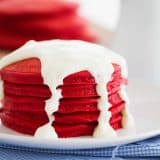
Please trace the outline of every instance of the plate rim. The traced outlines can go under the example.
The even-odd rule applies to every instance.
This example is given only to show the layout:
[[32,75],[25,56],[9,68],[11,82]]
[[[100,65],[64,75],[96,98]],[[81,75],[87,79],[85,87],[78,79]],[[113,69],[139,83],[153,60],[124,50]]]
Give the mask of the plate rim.
[[3,143],[9,145],[15,145],[20,147],[24,147],[40,149],[63,149],[65,150],[70,149],[74,150],[81,149],[86,149],[101,148],[105,147],[105,148],[109,147],[113,147],[119,145],[119,146],[131,143],[134,143],[138,141],[142,141],[144,140],[160,134],[160,128],[159,130],[151,131],[146,133],[146,132],[133,135],[129,135],[121,137],[118,137],[113,140],[109,139],[99,138],[71,138],[65,139],[61,138],[57,139],[43,139],[32,137],[20,135],[13,135],[5,133],[0,133],[0,143]]

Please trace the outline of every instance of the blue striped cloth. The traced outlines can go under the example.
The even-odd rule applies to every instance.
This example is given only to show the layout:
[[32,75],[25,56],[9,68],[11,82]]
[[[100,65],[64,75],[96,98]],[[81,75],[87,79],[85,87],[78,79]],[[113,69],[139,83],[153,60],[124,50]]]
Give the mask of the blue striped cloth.
[[17,146],[12,144],[6,143],[5,144],[1,142],[0,143],[0,160],[63,160],[104,160],[117,159],[122,160],[120,159],[135,160],[148,160],[146,159],[153,160],[160,160],[160,136],[158,136],[142,141],[126,145],[122,145],[114,147],[99,148],[91,149],[84,149],[68,150],[48,149],[29,148],[22,146]]

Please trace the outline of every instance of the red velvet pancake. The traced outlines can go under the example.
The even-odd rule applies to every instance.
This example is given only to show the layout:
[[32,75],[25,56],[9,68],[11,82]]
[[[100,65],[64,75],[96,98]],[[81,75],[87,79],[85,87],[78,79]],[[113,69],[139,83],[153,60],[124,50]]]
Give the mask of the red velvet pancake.
[[[34,32],[39,32],[40,35],[44,36],[44,31],[46,34],[50,34],[52,35],[57,33],[75,33],[71,31],[74,30],[74,31],[78,29],[80,30],[87,27],[87,23],[86,25],[87,20],[85,18],[81,17],[77,14],[75,13],[71,13],[73,14],[66,14],[54,17],[46,17],[38,19],[39,18],[34,19],[30,19],[23,21],[24,20],[18,21],[17,22],[17,23],[12,26],[11,30],[15,31],[18,33],[22,33],[22,31],[24,35],[28,35],[30,33],[34,34]],[[8,22],[2,22],[4,23],[0,25],[3,27],[10,27]],[[68,29],[68,32],[67,31]]]
[[64,11],[68,11],[77,9],[78,5],[77,3],[69,1],[63,0],[43,0],[33,0],[35,1],[29,0],[20,0],[22,1],[16,0],[11,1],[9,0],[4,0],[0,2],[0,16],[4,16],[2,17],[8,16],[12,16],[10,17],[17,16],[32,15],[40,16],[46,14],[58,14]]
[[[58,137],[62,138],[67,137],[72,137],[83,136],[92,135],[95,127],[97,126],[97,123],[82,124],[76,125],[67,125],[54,123],[53,125],[58,135]],[[8,114],[2,114],[2,113],[0,114],[2,122],[5,126],[14,130],[21,133],[27,134],[34,135],[34,134],[36,130],[39,126],[39,124],[38,123],[33,125],[34,124],[30,122],[32,121],[22,121],[22,124],[20,120],[15,118],[12,116],[8,116]],[[112,124],[112,126],[114,129],[118,129],[121,128],[121,123],[114,123],[116,124]],[[43,123],[42,124],[43,126]]]
[[50,98],[52,94],[51,93],[49,87],[45,85],[19,85],[12,83],[4,82],[3,87],[4,85],[4,91],[6,95],[14,95],[30,97],[39,97],[46,98],[46,99]]
[[[8,96],[6,96],[3,102],[4,108],[6,111],[17,112],[24,112],[22,113],[29,112],[43,112],[45,107],[45,101],[41,100],[42,101],[36,101],[33,97],[32,99],[28,98],[27,97],[25,101],[24,99],[22,102],[21,98],[16,98],[15,97],[13,101],[11,97],[10,99],[11,95],[8,99]],[[89,112],[98,111],[97,103],[97,99],[93,99],[88,98],[88,100],[85,100],[77,99],[77,103],[74,103],[75,100],[73,99],[70,100],[70,103],[66,102],[62,103],[60,103],[58,111],[58,113],[69,114],[67,113],[85,112]],[[125,106],[125,104],[122,100],[122,102],[112,107],[108,110],[111,111],[112,115],[114,115],[121,112],[124,108]]]
[[2,80],[4,80],[12,83],[23,84],[43,84],[43,79],[41,75],[41,64],[39,59],[37,58],[29,58],[31,59],[27,59],[20,61],[19,61],[16,63],[14,63],[5,67],[1,70],[1,76]]
[[[90,112],[92,111],[85,112],[81,111],[83,112],[79,112],[68,114],[54,113],[55,118],[55,122],[63,124],[79,124],[86,123],[97,122],[97,120],[99,116],[99,112],[95,111],[97,112]],[[110,123],[112,124],[118,122],[116,121],[121,121],[122,117],[121,114],[117,114],[115,115],[110,119]]]
[[[58,135],[58,137],[62,138],[71,137],[86,136],[90,136],[92,135],[94,130],[97,125],[97,123],[80,124],[78,125],[63,125],[55,123],[56,124],[53,124]],[[112,124],[112,127],[116,130],[120,129],[121,127],[121,123],[114,123],[116,124]]]
[[[81,111],[83,112],[69,113],[70,114],[63,113],[65,114],[59,113],[54,113],[55,120],[54,122],[56,123],[69,125],[72,124],[80,124],[93,123],[97,123],[97,120],[99,116],[99,112],[98,111],[94,112],[90,111],[89,112],[85,112]],[[29,121],[33,123],[33,125],[46,122],[46,123],[48,122],[48,118],[45,112],[46,111],[38,112],[26,112],[20,111],[22,112],[11,111],[7,111],[4,109],[5,116],[6,115],[12,117],[13,117],[18,120],[22,123],[26,121]],[[114,124],[120,121],[121,121],[122,117],[121,113],[119,113],[117,114],[112,116],[112,118],[110,120],[110,124]]]
[[[41,73],[41,64],[39,59],[37,58],[29,58],[31,59],[26,59],[10,65],[9,65],[1,70],[1,74],[2,80],[4,80],[12,83],[23,84],[43,84],[43,79]],[[96,84],[96,83],[93,76],[87,71],[79,71],[81,72],[74,73],[69,75],[63,79],[63,85],[80,84]],[[118,66],[114,64],[113,64],[115,70],[112,77],[114,79],[107,84],[108,90],[110,90],[114,88],[119,87],[121,82],[122,82],[122,78],[120,76],[120,70]],[[116,76],[116,80],[115,82],[115,78]]]
[[[43,36],[36,32],[36,31],[33,33],[29,33],[29,31],[27,35],[25,35],[21,33],[16,33],[16,32],[11,30],[7,30],[7,28],[1,27],[0,30],[0,48],[2,49],[6,49],[11,50],[16,49],[21,46],[28,41],[32,39],[35,40],[39,41],[43,40],[60,39],[68,40],[72,40],[76,39],[81,40],[92,42],[96,42],[97,41],[97,37],[93,31],[90,31],[90,29],[86,28],[80,32],[78,32],[74,27],[74,30],[70,31],[71,30],[66,30],[65,32],[53,33],[48,33],[48,35],[46,30],[43,35]],[[24,32],[26,32],[25,30]]]
[[3,124],[4,125],[9,128],[21,133],[33,135],[35,133],[36,129],[42,125],[46,124],[46,122],[41,123],[43,122],[42,121],[38,123],[35,123],[34,121],[34,125],[32,121],[25,121],[23,120],[21,124],[21,119],[18,118],[18,119],[3,112],[0,113],[1,120]]

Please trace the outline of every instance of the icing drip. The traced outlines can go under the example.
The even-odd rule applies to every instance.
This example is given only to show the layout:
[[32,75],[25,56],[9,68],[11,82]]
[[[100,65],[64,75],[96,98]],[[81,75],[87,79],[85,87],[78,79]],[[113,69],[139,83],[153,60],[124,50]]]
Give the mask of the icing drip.
[[[52,113],[58,111],[59,101],[61,95],[60,91],[56,89],[58,85],[62,84],[63,78],[73,73],[83,70],[88,70],[94,77],[96,81],[97,85],[96,89],[100,97],[98,104],[98,107],[101,112],[98,121],[98,125],[95,129],[94,133],[94,137],[109,137],[116,136],[115,132],[109,124],[109,120],[111,115],[108,109],[110,105],[107,101],[108,94],[106,88],[106,83],[108,83],[114,70],[112,64],[112,63],[116,63],[120,65],[123,70],[122,75],[126,78],[127,73],[124,59],[111,51],[110,50],[98,45],[86,42],[80,41],[51,40],[53,41],[46,41],[40,42],[30,41],[20,48],[13,52],[9,55],[1,59],[0,64],[0,69],[8,65],[17,61],[22,60],[27,58],[36,57],[40,59],[42,67],[41,66],[41,71],[44,81],[44,83],[48,85],[52,93],[52,97],[48,100],[46,102],[45,110],[47,114],[50,122],[38,128],[35,134],[36,137],[51,138],[56,138],[57,134],[51,124],[54,120]],[[129,115],[128,110],[125,110],[124,115],[125,117]]]
[[125,107],[122,112],[123,117],[122,120],[122,127],[126,129],[135,130],[134,125],[134,120],[129,110],[128,111],[129,99],[127,95],[125,90],[125,86],[123,85],[121,85],[121,90],[120,88],[119,94],[121,97],[125,102]]

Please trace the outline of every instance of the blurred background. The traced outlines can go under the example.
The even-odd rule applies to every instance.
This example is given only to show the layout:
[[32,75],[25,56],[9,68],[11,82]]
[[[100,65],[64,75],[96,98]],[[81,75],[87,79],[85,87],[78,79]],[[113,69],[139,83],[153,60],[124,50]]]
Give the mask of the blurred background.
[[129,78],[140,81],[153,84],[160,85],[160,29],[160,0],[80,0],[36,0],[31,2],[31,0],[0,0],[0,42],[1,56],[17,48],[30,39],[40,40],[51,39],[79,39],[95,43],[99,43],[114,50],[126,58],[129,69]]
[[160,1],[158,0],[122,0],[121,3],[121,12],[119,21],[113,43],[112,44],[112,48],[116,51],[122,54],[127,60],[129,68],[129,75],[130,79],[136,79],[139,81],[160,85],[160,29],[159,31],[160,25]]
[[[93,0],[94,6],[90,11],[94,10],[90,18],[94,23],[94,19],[101,27],[101,31],[104,27],[106,31],[110,31],[115,34],[110,39],[110,43],[109,47],[125,57],[127,61],[129,69],[129,79],[145,82],[146,83],[160,85],[160,25],[160,0],[101,0],[101,5],[99,0]],[[88,0],[81,0],[87,5]],[[88,11],[91,7],[91,5],[88,5]]]

